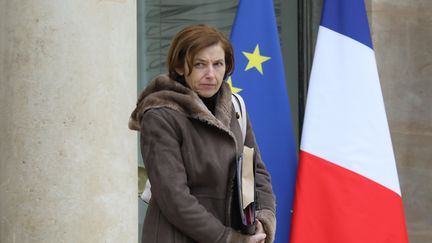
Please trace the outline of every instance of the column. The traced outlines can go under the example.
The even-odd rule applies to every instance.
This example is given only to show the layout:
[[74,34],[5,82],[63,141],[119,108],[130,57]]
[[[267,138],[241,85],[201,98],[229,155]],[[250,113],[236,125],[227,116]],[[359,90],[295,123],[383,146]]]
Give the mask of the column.
[[0,1],[0,242],[11,243],[41,242],[45,243],[74,242],[137,242],[137,150],[136,133],[127,129],[128,118],[134,106],[136,98],[136,2],[124,0],[76,0],[62,1],[32,0]]
[[432,179],[431,155],[432,139],[432,110],[430,106],[432,102],[431,92],[432,88],[431,82],[432,72],[432,30],[431,26],[432,20],[431,10],[432,6],[432,1],[424,0],[399,1],[385,0],[369,0],[371,27],[380,78],[397,164],[410,242],[432,242],[432,233],[431,229],[432,221],[430,214],[432,210],[432,197],[430,183]]

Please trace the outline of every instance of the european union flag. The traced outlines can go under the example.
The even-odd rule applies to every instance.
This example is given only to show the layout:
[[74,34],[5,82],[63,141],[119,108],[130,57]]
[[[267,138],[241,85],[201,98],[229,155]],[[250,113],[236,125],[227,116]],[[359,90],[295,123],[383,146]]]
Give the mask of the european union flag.
[[244,98],[261,153],[263,159],[272,177],[273,189],[276,195],[277,211],[277,225],[275,243],[287,243],[289,239],[293,202],[297,164],[297,152],[292,127],[292,123],[281,52],[273,4],[272,0],[240,0],[231,36],[231,40],[234,47],[235,57],[235,72],[228,80],[232,85],[232,90]]

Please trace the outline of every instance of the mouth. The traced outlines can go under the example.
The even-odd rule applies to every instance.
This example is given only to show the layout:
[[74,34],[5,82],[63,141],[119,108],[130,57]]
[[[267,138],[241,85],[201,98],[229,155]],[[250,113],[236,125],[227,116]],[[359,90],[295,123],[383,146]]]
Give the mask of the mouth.
[[215,84],[200,84],[200,86],[206,89],[213,88],[217,85]]

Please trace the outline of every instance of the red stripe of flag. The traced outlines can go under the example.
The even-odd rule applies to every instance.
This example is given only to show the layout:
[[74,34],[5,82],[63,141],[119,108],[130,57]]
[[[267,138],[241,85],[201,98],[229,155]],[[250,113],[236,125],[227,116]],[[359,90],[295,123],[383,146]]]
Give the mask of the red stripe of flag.
[[391,243],[408,242],[403,212],[402,198],[397,193],[365,177],[309,153],[301,151],[300,156],[294,212],[291,243],[318,243],[322,242],[335,243],[382,243],[386,242]]

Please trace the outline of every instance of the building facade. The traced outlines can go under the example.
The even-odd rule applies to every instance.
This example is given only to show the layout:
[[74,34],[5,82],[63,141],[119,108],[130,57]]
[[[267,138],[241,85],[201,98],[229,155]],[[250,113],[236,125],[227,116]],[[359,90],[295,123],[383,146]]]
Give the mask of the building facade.
[[[128,118],[135,104],[136,96],[153,76],[165,72],[165,56],[173,34],[186,25],[194,23],[205,23],[220,28],[229,36],[239,0],[166,0],[56,1],[1,0],[0,5],[0,236],[0,242],[138,242],[146,206],[137,197],[137,167],[139,155],[137,144],[137,134],[127,129]],[[428,0],[365,0],[399,175],[410,242],[432,242],[432,215],[432,195],[429,184],[432,179],[432,111],[429,107],[432,102],[432,50],[429,46],[432,40],[432,2]],[[299,142],[308,81],[321,11],[322,1],[304,0],[274,0],[282,48],[295,133]]]

